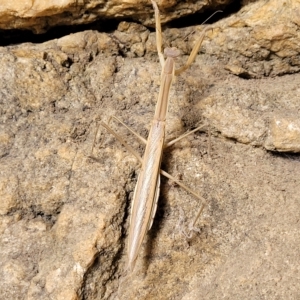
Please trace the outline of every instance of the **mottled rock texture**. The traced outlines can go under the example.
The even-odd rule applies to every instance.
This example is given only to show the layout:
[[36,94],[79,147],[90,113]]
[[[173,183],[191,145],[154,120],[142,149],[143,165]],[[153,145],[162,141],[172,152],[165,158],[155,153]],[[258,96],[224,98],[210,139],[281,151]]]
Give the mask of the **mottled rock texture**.
[[[29,0],[2,0],[0,6],[0,29],[27,29],[39,33],[43,32],[54,26],[63,25],[70,25],[87,24],[97,20],[106,19],[120,19],[129,18],[147,25],[153,25],[154,21],[151,0],[138,0],[124,1],[114,0],[106,1],[92,0],[88,1],[68,0],[41,0],[37,1]],[[203,12],[208,9],[213,10],[223,7],[232,2],[232,0],[201,0],[190,2],[178,2],[167,0],[158,2],[162,13],[162,21],[163,23],[198,12]]]
[[[100,126],[93,153],[97,160],[89,158],[98,122],[115,114],[142,136],[147,137],[157,97],[161,70],[156,53],[155,34],[141,24],[122,22],[116,31],[108,34],[89,30],[39,44],[27,43],[0,48],[0,295],[5,300],[89,299],[299,299],[300,263],[299,193],[300,175],[300,150],[299,98],[300,94],[299,53],[299,1],[273,1],[244,1],[245,6],[239,12],[212,25],[195,63],[176,80],[172,89],[167,122],[167,138],[172,139],[201,124],[208,124],[202,131],[180,141],[165,152],[162,167],[207,199],[208,204],[191,239],[184,237],[183,231],[195,215],[200,205],[199,201],[176,185],[163,179],[156,218],[143,246],[133,274],[125,274],[126,247],[131,201],[139,169],[139,162]],[[202,27],[197,26],[190,28],[168,28],[163,35],[170,45],[178,47],[184,53],[178,60],[178,66],[185,61]],[[144,148],[121,125],[112,122],[112,127],[141,154]],[[44,27],[45,16],[41,14],[39,23],[36,17],[26,17],[37,31]],[[67,7],[68,3],[51,1],[53,7]],[[149,4],[143,15],[150,15],[152,10]],[[194,34],[182,39],[194,30]],[[13,7],[15,2],[6,2]]]

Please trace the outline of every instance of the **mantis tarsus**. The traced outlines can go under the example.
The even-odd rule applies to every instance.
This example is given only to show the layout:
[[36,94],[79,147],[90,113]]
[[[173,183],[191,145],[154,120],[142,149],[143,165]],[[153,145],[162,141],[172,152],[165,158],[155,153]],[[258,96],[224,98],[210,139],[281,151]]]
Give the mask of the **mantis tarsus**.
[[156,2],[151,0],[155,13],[157,51],[162,69],[160,90],[153,120],[147,141],[134,132],[121,121],[117,117],[112,117],[117,121],[123,125],[137,136],[142,143],[146,144],[146,146],[143,158],[116,133],[106,124],[101,121],[101,124],[108,132],[112,134],[138,159],[142,166],[135,189],[133,199],[129,233],[128,250],[128,268],[131,272],[135,265],[141,245],[147,232],[151,227],[156,211],[160,187],[160,174],[172,180],[202,201],[200,209],[191,225],[193,226],[199,217],[205,205],[205,200],[166,172],[160,169],[163,149],[172,145],[177,141],[198,130],[203,126],[197,128],[168,143],[165,143],[165,126],[168,104],[170,88],[174,77],[185,71],[194,61],[204,38],[206,32],[210,27],[205,28],[201,36],[195,45],[185,65],[178,69],[175,69],[175,60],[180,54],[179,50],[175,48],[166,48],[162,54],[162,42],[161,25],[159,11]]

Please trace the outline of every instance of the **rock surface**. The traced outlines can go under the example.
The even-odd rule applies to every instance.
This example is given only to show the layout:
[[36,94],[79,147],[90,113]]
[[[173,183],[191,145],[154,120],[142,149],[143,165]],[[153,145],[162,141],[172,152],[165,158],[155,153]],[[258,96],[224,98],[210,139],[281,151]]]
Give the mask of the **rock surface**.
[[225,52],[230,58],[226,67],[235,74],[247,78],[252,78],[266,76],[270,77],[287,74],[298,73],[300,69],[300,62],[299,57],[300,47],[299,42],[300,36],[299,32],[300,20],[299,16],[300,12],[300,0],[290,1],[272,0],[270,1],[259,1],[243,7],[239,13],[234,15],[227,19],[224,28],[224,33],[219,36],[223,39],[218,41],[218,45],[222,44],[222,47],[218,47],[218,52]]
[[[105,1],[93,0],[89,1],[61,0],[42,0],[36,1],[26,0],[20,1],[2,0],[0,7],[0,29],[27,29],[37,33],[41,33],[46,31],[53,26],[70,25],[86,24],[103,19],[126,19],[130,18],[145,25],[154,25],[152,6],[150,0],[139,0],[123,1],[115,0]],[[165,0],[159,3],[162,14],[162,21],[163,23],[198,12],[202,12],[208,9],[213,10],[224,6],[233,0],[201,0],[190,2],[177,2]]]
[[[300,135],[299,112],[300,74],[290,74],[297,71],[281,53],[289,53],[290,45],[295,46],[299,37],[295,36],[292,44],[289,35],[280,35],[280,47],[267,59],[260,55],[245,55],[239,51],[253,43],[252,34],[263,29],[262,24],[275,22],[269,14],[262,14],[253,21],[248,20],[266,5],[280,3],[274,0],[251,3],[236,15],[213,25],[194,64],[176,80],[172,89],[167,126],[167,136],[169,140],[201,124],[209,124],[210,139],[207,125],[202,131],[180,141],[165,152],[162,167],[206,198],[208,204],[191,239],[185,238],[183,231],[195,215],[200,204],[198,200],[166,180],[162,180],[158,211],[152,228],[143,246],[133,274],[125,274],[127,236],[131,201],[139,167],[138,161],[100,127],[93,153],[97,160],[89,158],[99,119],[108,120],[110,115],[117,115],[142,136],[147,136],[157,97],[161,71],[155,50],[155,35],[141,25],[123,22],[112,35],[89,30],[40,44],[24,44],[0,48],[0,158],[0,293],[4,299],[186,299],[298,299],[300,275],[299,185],[300,161],[299,155]],[[188,54],[198,34],[189,36],[189,42],[181,38],[196,28],[166,29],[165,39]],[[113,128],[142,154],[142,147],[120,124],[112,123]],[[276,22],[286,22],[294,2],[286,1]],[[274,65],[272,73],[254,67],[255,63],[263,66]],[[263,43],[248,49],[261,54],[265,49]],[[244,21],[245,26],[228,26],[234,18]],[[299,26],[290,14],[288,24]],[[187,57],[183,55],[177,63],[182,64]],[[241,64],[232,64],[235,55]],[[234,37],[236,42],[232,48],[228,46]],[[269,12],[278,14],[279,8]],[[280,74],[285,76],[268,78]]]

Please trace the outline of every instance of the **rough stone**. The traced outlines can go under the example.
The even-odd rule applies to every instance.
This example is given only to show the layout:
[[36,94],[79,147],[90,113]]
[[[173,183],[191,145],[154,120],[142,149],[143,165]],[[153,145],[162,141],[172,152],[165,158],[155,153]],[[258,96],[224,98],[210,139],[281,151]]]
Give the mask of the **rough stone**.
[[299,42],[299,26],[300,0],[290,1],[272,0],[270,1],[257,1],[244,6],[238,13],[231,16],[223,21],[219,22],[217,29],[219,32],[215,37],[209,48],[209,53],[225,58],[227,61],[226,69],[244,78],[260,78],[265,76],[270,77],[286,74],[298,73],[300,69],[299,56],[300,49]]
[[271,143],[265,147],[271,150],[277,149],[277,151],[288,152],[300,152],[300,125],[299,118],[298,114],[292,114],[288,116],[275,115],[271,121],[269,141]]
[[[147,136],[157,97],[161,70],[155,50],[155,35],[141,25],[121,23],[117,32],[107,34],[94,31],[85,31],[41,44],[23,44],[0,48],[0,198],[0,293],[3,299],[126,299],[299,299],[299,175],[299,93],[300,75],[295,74],[272,78],[254,79],[239,78],[225,69],[232,51],[211,53],[225,36],[226,29],[220,30],[219,22],[213,31],[208,33],[201,51],[194,64],[176,80],[172,89],[167,120],[167,138],[172,139],[201,124],[209,124],[202,131],[180,141],[165,152],[162,167],[207,199],[208,203],[191,239],[187,239],[183,231],[194,217],[200,205],[199,201],[175,185],[162,180],[158,211],[152,228],[142,247],[134,272],[126,275],[126,249],[131,200],[139,169],[138,161],[100,127],[92,154],[98,159],[90,158],[98,120],[108,120],[112,114],[119,117],[142,136]],[[165,30],[165,39],[185,53],[178,60],[178,65],[184,63],[196,37],[189,36],[189,42],[181,39],[194,28]],[[111,126],[133,147],[142,154],[141,145],[119,124],[112,122]],[[276,51],[286,54],[285,42]],[[258,4],[268,3],[259,1],[248,5],[256,9]],[[291,1],[281,8],[284,13]]]
[[[2,0],[0,7],[0,29],[27,29],[38,33],[42,33],[55,26],[86,24],[103,19],[131,19],[142,23],[146,25],[154,25],[152,6],[150,1],[137,0],[127,1],[110,1],[106,2],[102,1],[94,0],[86,2],[85,1],[65,0],[63,1],[59,0],[51,1],[47,0],[33,1],[17,1]],[[210,1],[210,0],[190,2],[186,3],[182,2],[176,2],[167,0],[159,2],[162,15],[162,21],[163,23],[198,12],[202,12],[208,9],[214,10],[233,1],[231,0],[218,0]]]

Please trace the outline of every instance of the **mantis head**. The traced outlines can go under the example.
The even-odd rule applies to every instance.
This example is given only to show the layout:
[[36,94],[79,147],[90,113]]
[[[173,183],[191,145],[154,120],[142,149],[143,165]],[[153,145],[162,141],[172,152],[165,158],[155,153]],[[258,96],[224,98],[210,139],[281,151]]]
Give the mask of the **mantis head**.
[[170,57],[175,58],[179,56],[180,56],[180,52],[177,48],[173,47],[171,48],[165,48],[164,50],[164,54],[166,57]]

